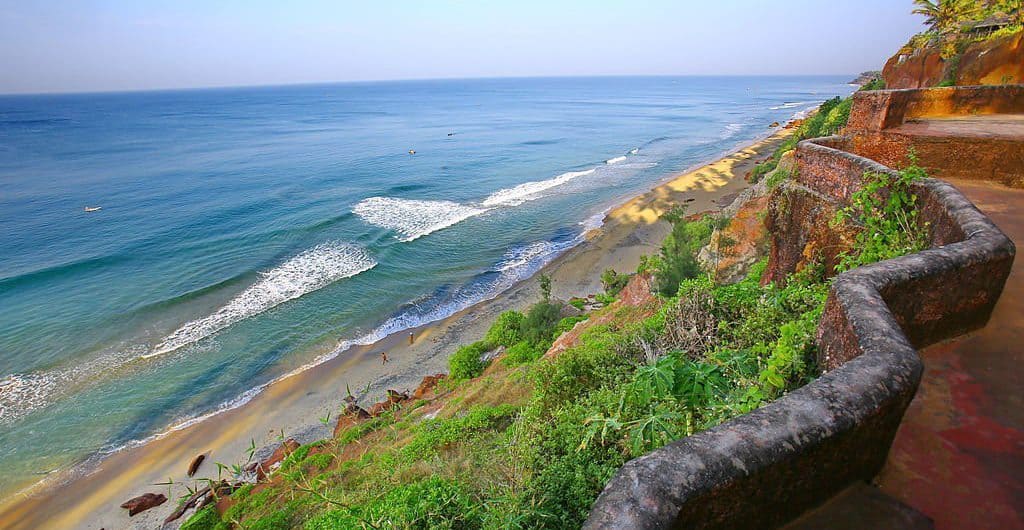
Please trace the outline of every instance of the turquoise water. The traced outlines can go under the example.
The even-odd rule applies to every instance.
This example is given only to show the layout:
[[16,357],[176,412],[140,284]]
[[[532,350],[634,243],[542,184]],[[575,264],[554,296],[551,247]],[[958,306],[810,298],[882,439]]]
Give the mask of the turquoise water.
[[288,372],[345,352],[345,348],[445,316],[504,290],[576,243],[608,207],[681,170],[770,132],[766,126],[852,89],[839,77],[664,77],[421,81],[107,94],[0,97],[0,477],[0,492],[7,492],[27,475],[66,467],[209,412],[239,404],[261,386]]

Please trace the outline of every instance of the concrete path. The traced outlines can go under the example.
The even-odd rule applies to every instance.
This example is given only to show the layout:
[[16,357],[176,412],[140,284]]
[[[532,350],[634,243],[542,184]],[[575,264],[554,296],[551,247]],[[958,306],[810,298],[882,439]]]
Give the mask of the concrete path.
[[[925,373],[920,387],[904,418],[885,467],[877,479],[881,490],[931,518],[937,530],[970,529],[1024,530],[1024,257],[1018,255],[1005,288],[989,323],[984,329],[951,342],[932,346],[921,352],[925,365]],[[956,186],[1000,227],[1019,247],[1024,244],[1024,190],[1012,189],[995,183],[957,181],[949,181]]]

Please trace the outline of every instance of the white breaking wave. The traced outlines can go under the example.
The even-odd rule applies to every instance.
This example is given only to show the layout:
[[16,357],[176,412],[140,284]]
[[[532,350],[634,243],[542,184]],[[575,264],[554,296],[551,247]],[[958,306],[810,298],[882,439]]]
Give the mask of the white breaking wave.
[[344,243],[325,243],[300,253],[269,272],[263,273],[261,279],[238,295],[212,315],[187,323],[168,336],[151,352],[141,357],[149,358],[164,354],[206,338],[237,322],[263,312],[280,304],[324,287],[340,279],[350,277],[372,268],[378,264],[364,248]]
[[616,164],[620,162],[624,161],[628,158],[625,156],[618,156],[620,157],[615,157],[606,161],[606,164]]
[[76,388],[93,383],[99,375],[112,372],[135,360],[152,358],[197,342],[239,321],[316,290],[340,279],[353,276],[374,267],[377,263],[363,248],[344,243],[325,243],[300,253],[272,270],[262,274],[260,279],[213,314],[187,323],[165,338],[153,350],[141,345],[103,355],[70,367],[31,373],[6,375],[0,379],[0,425],[15,420],[47,406]]
[[481,214],[487,210],[448,201],[415,200],[385,197],[371,197],[363,200],[354,206],[353,212],[367,222],[397,232],[401,241],[407,242],[453,225],[465,219]]
[[628,154],[634,155],[638,153],[639,152],[639,148],[634,148],[628,152],[630,153]]
[[488,207],[501,206],[515,206],[537,198],[545,191],[551,188],[562,185],[576,178],[594,173],[595,169],[581,171],[567,172],[550,179],[542,181],[527,182],[514,187],[497,191],[484,199],[481,204]]
[[771,107],[770,106],[770,110],[777,110],[793,108],[803,105],[807,104],[807,102],[786,102],[780,105]]

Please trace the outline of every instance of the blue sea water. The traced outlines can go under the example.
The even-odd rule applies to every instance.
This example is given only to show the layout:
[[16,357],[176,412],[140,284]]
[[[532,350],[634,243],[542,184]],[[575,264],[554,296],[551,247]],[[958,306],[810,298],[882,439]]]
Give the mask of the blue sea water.
[[237,402],[249,391],[292,370],[344,352],[346,347],[446,316],[507,288],[577,242],[607,208],[677,172],[768,133],[768,125],[852,90],[843,77],[637,77],[418,81],[73,95],[0,96],[0,471],[0,494],[7,494],[29,475],[69,466]]

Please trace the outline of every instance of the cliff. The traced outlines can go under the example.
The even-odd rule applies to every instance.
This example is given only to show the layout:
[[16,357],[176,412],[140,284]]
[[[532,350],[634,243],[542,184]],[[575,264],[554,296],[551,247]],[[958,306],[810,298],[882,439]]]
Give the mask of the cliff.
[[907,45],[888,60],[883,68],[882,75],[888,89],[935,87],[942,84],[965,85],[990,85],[1020,83],[1024,82],[1024,30],[1009,34],[952,45],[963,50],[959,53],[943,53],[943,48],[950,45],[937,40],[919,47]]

